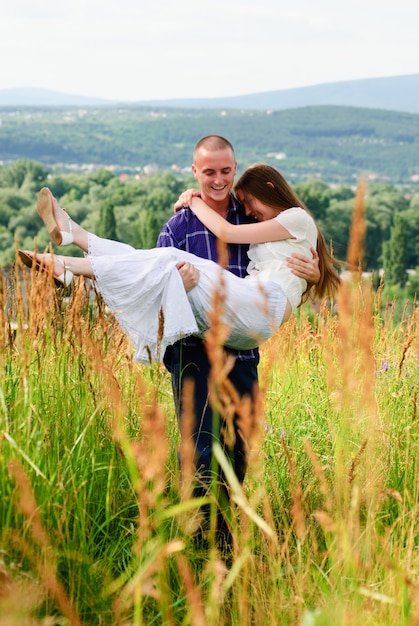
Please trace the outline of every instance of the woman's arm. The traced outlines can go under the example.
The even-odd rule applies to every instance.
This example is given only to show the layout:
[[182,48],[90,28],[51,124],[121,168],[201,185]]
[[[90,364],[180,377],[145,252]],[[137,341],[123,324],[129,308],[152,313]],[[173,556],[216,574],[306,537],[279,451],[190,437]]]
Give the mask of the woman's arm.
[[221,240],[227,243],[246,244],[270,242],[293,238],[289,232],[277,220],[273,219],[250,224],[235,225],[230,223],[203,202],[201,198],[197,197],[193,197],[190,203],[190,208],[202,223]]

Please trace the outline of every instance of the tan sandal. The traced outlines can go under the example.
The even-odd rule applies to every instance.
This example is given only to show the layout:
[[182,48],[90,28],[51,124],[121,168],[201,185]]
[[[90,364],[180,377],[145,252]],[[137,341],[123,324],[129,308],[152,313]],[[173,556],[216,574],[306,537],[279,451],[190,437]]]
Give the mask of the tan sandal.
[[69,231],[61,231],[59,228],[54,215],[54,201],[56,201],[50,190],[46,186],[39,191],[37,202],[37,211],[41,218],[44,222],[49,232],[52,242],[57,245],[63,246],[68,245],[74,242],[72,223],[70,218],[68,215]]
[[[33,268],[37,271],[44,271],[44,272],[48,270],[48,266],[38,261],[34,255],[34,253],[28,251],[18,250],[18,255],[20,260],[26,267]],[[55,257],[60,259],[63,264],[64,270],[61,274],[57,276],[53,273],[53,277],[56,287],[69,286],[73,279],[73,272],[66,266],[64,261],[59,257]]]

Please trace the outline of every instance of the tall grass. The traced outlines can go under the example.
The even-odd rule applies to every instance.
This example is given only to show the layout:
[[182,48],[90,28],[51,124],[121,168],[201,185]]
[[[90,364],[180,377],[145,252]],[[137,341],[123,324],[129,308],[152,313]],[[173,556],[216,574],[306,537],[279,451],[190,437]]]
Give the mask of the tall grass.
[[[191,451],[186,434],[180,454],[184,472],[181,482],[177,452],[180,443],[168,374],[161,365],[141,366],[132,362],[130,346],[98,296],[94,298],[82,281],[68,294],[56,290],[47,274],[29,276],[20,268],[2,287],[0,413],[1,435],[0,480],[0,625],[90,624],[292,625],[419,625],[418,546],[419,524],[417,391],[419,374],[418,313],[416,309],[395,326],[389,308],[356,271],[362,240],[362,213],[360,209],[358,242],[350,254],[352,277],[342,285],[335,315],[325,305],[316,313],[304,308],[262,348],[261,391],[257,420],[252,422],[247,405],[241,405],[242,427],[251,442],[249,471],[242,489],[226,468],[234,502],[232,520],[235,552],[228,570],[214,545],[203,552],[192,538],[198,503],[190,498]],[[212,351],[217,409],[228,417],[236,400],[233,391],[225,385],[225,363],[217,349],[216,315]],[[226,463],[222,452],[216,448],[217,462]]]

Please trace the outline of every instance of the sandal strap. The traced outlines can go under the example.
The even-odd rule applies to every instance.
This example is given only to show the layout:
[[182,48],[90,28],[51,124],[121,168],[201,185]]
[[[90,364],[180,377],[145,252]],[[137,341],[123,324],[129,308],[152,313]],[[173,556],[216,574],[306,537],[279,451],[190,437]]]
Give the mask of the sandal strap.
[[69,231],[61,231],[62,240],[61,245],[65,246],[70,244],[74,242],[72,221],[69,215],[67,214],[66,209],[63,209],[68,219],[69,229]]
[[64,258],[56,255],[56,258],[62,263],[63,267],[63,272],[59,275],[55,277],[57,281],[58,281],[66,286],[70,285],[73,279],[73,273],[70,269],[65,262]]

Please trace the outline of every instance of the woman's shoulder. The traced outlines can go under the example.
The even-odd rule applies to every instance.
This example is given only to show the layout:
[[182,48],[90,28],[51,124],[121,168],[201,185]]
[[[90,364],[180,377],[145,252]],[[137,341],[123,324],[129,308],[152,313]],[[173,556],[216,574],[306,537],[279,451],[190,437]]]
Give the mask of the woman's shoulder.
[[299,222],[306,221],[306,219],[311,217],[307,211],[301,207],[295,206],[296,207],[291,207],[280,212],[274,219],[275,219],[281,222],[284,221],[294,220],[298,220]]
[[282,226],[288,230],[296,239],[313,239],[317,231],[315,222],[310,213],[303,208],[298,206],[296,207],[292,207],[281,212],[276,218]]

